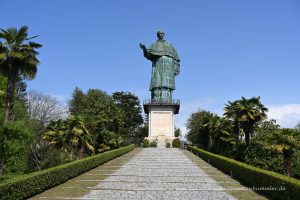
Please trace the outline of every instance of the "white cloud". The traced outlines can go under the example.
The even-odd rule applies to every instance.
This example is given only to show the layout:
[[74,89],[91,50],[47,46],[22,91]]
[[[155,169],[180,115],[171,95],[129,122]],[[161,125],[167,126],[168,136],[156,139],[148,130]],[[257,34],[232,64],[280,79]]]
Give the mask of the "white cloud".
[[290,128],[294,128],[296,125],[300,120],[300,104],[286,104],[282,105],[273,105],[267,106],[265,107],[269,108],[268,117],[270,119],[275,119],[279,125],[280,125],[283,127]]

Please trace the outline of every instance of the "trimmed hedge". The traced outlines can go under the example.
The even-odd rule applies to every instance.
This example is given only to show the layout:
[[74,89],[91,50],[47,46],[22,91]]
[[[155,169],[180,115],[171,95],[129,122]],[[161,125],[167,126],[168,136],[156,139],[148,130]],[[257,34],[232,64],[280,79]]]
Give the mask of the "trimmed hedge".
[[[273,199],[278,199],[291,200],[300,199],[300,181],[275,172],[270,171],[258,168],[226,157],[211,153],[195,147],[188,146],[188,150],[197,155],[212,165],[237,179],[251,188],[257,189],[257,191],[267,195]],[[283,188],[285,190],[279,190]]]
[[181,144],[180,140],[178,139],[180,138],[175,138],[172,142],[172,147],[175,148],[179,148]]
[[148,148],[149,146],[149,140],[148,139],[144,139],[143,142],[143,147]]
[[157,142],[156,141],[152,141],[149,143],[149,147],[157,147]]
[[128,146],[98,154],[94,156],[75,161],[51,168],[36,172],[20,176],[7,180],[0,184],[0,200],[4,200],[26,199],[44,191],[50,188],[65,182],[70,179],[90,170],[104,163],[117,157],[127,153],[134,149],[134,145],[130,145]]

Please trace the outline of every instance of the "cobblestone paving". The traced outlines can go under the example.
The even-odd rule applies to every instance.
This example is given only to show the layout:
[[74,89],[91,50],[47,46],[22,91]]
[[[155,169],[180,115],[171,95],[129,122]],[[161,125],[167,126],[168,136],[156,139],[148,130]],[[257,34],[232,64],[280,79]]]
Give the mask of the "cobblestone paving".
[[[102,179],[98,185],[87,188],[91,191],[84,196],[77,199],[129,199],[138,200],[143,199],[147,200],[153,199],[157,200],[164,199],[214,199],[220,199],[224,200],[229,199],[235,199],[234,197],[226,193],[223,188],[212,179],[190,159],[186,157],[181,150],[173,148],[146,148],[137,154],[126,163],[107,178],[103,180]],[[93,174],[89,174],[89,176],[97,176],[97,171],[93,171]]]

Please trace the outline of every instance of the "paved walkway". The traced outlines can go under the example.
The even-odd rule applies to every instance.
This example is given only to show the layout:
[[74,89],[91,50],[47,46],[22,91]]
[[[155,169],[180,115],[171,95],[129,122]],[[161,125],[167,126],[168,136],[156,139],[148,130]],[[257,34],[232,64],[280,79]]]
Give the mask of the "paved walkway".
[[134,199],[138,200],[143,199],[155,200],[160,199],[226,199],[235,199],[234,197],[224,192],[222,187],[220,186],[199,168],[199,167],[183,154],[181,150],[173,148],[149,148],[143,150],[109,177],[92,188],[90,193],[82,197],[82,199]]
[[239,199],[264,200],[265,198],[251,191],[240,190],[241,186],[239,182],[208,164],[200,158],[185,150],[170,148],[146,148],[142,149],[138,148],[133,151],[123,156],[119,157],[100,166],[71,180],[32,198],[33,200],[40,199],[113,199],[120,200],[125,199],[144,200],[153,199],[157,200],[164,199],[199,199],[203,200],[208,199]]

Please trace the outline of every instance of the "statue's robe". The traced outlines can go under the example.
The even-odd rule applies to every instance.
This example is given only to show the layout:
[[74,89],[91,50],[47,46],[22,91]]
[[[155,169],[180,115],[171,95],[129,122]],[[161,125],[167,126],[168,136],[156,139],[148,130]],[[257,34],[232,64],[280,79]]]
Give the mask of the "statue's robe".
[[[175,77],[179,72],[179,64],[180,60],[176,51],[174,47],[169,43],[164,40],[159,40],[154,43],[148,48],[146,52],[144,52],[145,57],[152,61],[152,74],[150,86],[150,92],[158,92],[154,90],[158,90],[162,93],[159,94],[161,99],[167,99],[168,101],[172,99],[172,91],[175,90]],[[166,90],[168,92],[162,92]]]

